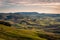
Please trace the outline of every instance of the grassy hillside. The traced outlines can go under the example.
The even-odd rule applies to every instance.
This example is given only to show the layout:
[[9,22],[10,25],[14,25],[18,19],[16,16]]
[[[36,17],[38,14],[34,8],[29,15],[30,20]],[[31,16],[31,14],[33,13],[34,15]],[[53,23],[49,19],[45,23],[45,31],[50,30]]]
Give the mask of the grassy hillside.
[[31,30],[19,29],[15,29],[17,28],[7,26],[0,24],[0,40],[59,40],[60,38],[60,36],[58,36],[52,33],[48,33],[47,31],[47,33],[43,31],[39,30],[41,31]]
[[19,30],[15,28],[6,26],[4,25],[0,25],[0,40],[45,40],[47,39],[38,37],[37,32],[36,31],[28,30]]

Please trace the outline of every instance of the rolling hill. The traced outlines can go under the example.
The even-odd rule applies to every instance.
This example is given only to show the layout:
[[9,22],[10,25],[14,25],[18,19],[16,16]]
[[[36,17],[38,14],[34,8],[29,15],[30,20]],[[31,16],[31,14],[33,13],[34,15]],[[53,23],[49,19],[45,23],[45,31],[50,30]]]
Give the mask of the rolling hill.
[[40,14],[36,12],[17,12],[15,13],[0,13],[0,40],[60,40],[60,14],[50,14],[40,13]]

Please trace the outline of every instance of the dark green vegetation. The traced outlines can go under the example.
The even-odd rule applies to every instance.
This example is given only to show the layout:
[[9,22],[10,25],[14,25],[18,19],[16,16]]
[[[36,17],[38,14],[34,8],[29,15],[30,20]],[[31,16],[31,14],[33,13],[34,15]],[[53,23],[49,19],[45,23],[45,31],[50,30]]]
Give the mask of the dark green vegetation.
[[40,14],[36,12],[19,12],[15,13],[11,13],[7,14],[3,13],[0,13],[0,40],[60,40],[60,14],[43,14],[45,13]]

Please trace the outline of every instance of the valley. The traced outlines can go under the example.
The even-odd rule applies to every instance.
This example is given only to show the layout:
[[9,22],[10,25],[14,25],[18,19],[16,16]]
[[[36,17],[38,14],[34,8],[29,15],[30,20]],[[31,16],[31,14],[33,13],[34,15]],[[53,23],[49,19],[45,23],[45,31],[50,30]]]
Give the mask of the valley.
[[17,12],[15,13],[0,13],[0,40],[60,40],[60,14],[48,14],[42,13],[40,14],[36,12]]

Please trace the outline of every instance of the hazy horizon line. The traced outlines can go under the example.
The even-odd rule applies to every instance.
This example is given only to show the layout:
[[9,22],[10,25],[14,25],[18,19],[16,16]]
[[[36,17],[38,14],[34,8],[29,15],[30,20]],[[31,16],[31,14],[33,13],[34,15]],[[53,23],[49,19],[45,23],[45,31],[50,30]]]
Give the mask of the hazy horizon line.
[[[41,13],[46,14],[60,14],[60,13],[49,13],[39,12],[35,12],[38,13],[43,14]],[[20,13],[18,12],[0,12],[1,13]]]

